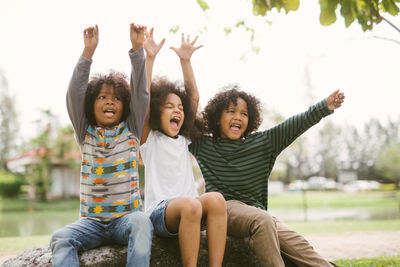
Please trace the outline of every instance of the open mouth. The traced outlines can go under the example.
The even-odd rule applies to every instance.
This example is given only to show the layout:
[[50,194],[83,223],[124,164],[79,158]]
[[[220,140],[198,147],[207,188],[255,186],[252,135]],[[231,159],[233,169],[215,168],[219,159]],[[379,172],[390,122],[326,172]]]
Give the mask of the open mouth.
[[172,129],[177,130],[179,130],[180,126],[180,124],[181,118],[179,117],[174,117],[170,120],[170,124],[172,128]]
[[230,126],[230,129],[233,131],[239,131],[241,129],[241,125],[236,123],[232,123]]
[[106,117],[110,118],[114,116],[115,112],[116,111],[110,110],[105,110],[104,113]]

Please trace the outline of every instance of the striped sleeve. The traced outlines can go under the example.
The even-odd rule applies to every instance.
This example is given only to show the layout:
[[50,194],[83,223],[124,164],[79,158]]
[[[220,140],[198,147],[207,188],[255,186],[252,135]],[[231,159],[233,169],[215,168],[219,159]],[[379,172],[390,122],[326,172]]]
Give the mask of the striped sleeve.
[[265,132],[270,138],[273,147],[276,153],[278,154],[284,149],[288,146],[298,137],[311,127],[316,124],[324,117],[333,113],[333,111],[329,110],[325,101],[323,100],[312,106],[306,111],[291,117],[283,122]]

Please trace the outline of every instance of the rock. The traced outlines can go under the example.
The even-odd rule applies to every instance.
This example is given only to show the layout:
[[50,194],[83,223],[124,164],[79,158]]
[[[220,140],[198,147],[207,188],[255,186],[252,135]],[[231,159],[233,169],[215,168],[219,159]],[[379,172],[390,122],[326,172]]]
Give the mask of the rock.
[[[79,254],[80,266],[91,267],[102,267],[125,266],[126,260],[127,246],[109,245],[111,246],[104,246],[84,252]],[[150,267],[178,266],[182,266],[180,256],[179,243],[177,238],[160,238],[154,235],[153,240],[151,260]],[[245,240],[232,237],[228,237],[227,239],[223,265],[227,267],[260,266],[254,253]],[[30,248],[19,254],[14,258],[8,260],[3,263],[2,267],[20,267],[24,266],[47,267],[51,267],[51,251],[49,247],[39,247],[37,248]],[[208,251],[207,238],[204,231],[202,232],[199,253],[198,266],[208,266]]]

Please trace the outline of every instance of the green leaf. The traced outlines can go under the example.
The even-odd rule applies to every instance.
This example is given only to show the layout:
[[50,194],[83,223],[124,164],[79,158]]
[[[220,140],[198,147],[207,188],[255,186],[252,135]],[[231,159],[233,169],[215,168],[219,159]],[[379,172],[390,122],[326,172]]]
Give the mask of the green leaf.
[[332,23],[336,22],[336,16],[335,12],[338,4],[338,0],[319,0],[321,9],[320,19],[320,23],[325,26],[331,25]]
[[209,9],[209,5],[203,0],[197,0],[197,2],[201,8],[204,12]]
[[237,27],[242,26],[246,25],[244,24],[246,23],[242,20],[240,21],[238,21],[235,26]]
[[290,11],[295,11],[299,8],[300,2],[299,4],[299,0],[283,0],[283,6],[286,12],[286,14]]
[[341,7],[341,14],[343,18],[344,16],[345,22],[345,26],[348,27],[354,22],[356,14],[355,9],[355,8],[352,1],[350,0],[342,0]]
[[224,31],[227,37],[230,33],[231,35],[232,29],[231,28],[226,27],[225,26]]
[[394,16],[398,14],[399,13],[399,9],[393,1],[394,0],[382,0],[383,10]]
[[175,34],[179,31],[180,28],[179,25],[177,25],[175,26],[171,28],[170,28],[169,32]]
[[265,0],[254,0],[252,1],[253,5],[253,13],[256,17],[257,15],[264,16],[265,16],[267,11],[272,9],[270,8],[272,7],[267,7],[267,4]]

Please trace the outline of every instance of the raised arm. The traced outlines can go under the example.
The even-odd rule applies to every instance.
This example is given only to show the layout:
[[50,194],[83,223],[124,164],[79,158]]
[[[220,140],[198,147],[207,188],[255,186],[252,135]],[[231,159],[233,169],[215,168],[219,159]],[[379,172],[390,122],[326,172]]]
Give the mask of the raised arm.
[[272,128],[266,131],[266,132],[270,137],[275,152],[279,154],[281,151],[289,145],[298,137],[311,127],[320,121],[324,117],[333,113],[333,111],[341,106],[344,101],[344,94],[338,90],[336,90],[325,99],[312,106],[306,111],[291,117],[283,122]]
[[[154,64],[155,59],[158,53],[164,44],[165,42],[165,38],[162,39],[161,42],[157,43],[155,42],[153,34],[155,28],[151,28],[150,32],[146,33],[146,38],[144,42],[144,48],[146,52],[146,65],[147,81],[147,85],[150,95],[152,76],[152,72]],[[140,143],[142,144],[146,142],[150,129],[149,120],[150,108],[148,105],[145,121],[143,127],[141,141]]]
[[198,106],[199,98],[199,94],[193,70],[191,63],[191,57],[194,52],[198,49],[204,45],[194,46],[199,36],[196,36],[191,42],[188,34],[185,40],[184,34],[182,34],[181,42],[181,46],[179,48],[173,47],[169,47],[174,50],[180,59],[183,74],[184,82],[185,89],[189,97],[191,102],[191,106],[192,110],[190,111],[193,115],[190,122],[188,123],[189,129],[193,125],[195,120]]
[[133,133],[140,139],[142,134],[142,130],[150,97],[147,88],[147,82],[145,66],[145,55],[143,46],[145,38],[146,27],[135,23],[130,23],[130,37],[132,48],[129,52],[131,63],[131,71],[130,84],[131,90],[130,113],[127,119],[127,123],[129,130]]
[[86,28],[83,32],[84,49],[74,70],[68,87],[67,96],[66,100],[68,113],[72,124],[74,128],[78,143],[81,145],[83,143],[88,124],[84,110],[84,99],[88,84],[92,59],[93,56],[98,44],[99,36],[98,25]]

